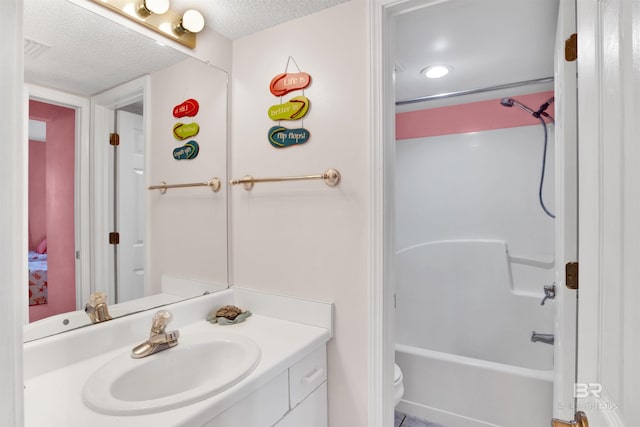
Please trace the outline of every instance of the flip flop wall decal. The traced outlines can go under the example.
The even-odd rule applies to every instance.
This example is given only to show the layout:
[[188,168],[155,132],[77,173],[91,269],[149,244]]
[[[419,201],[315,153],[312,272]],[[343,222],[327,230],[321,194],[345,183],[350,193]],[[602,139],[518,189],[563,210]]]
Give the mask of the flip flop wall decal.
[[309,99],[303,96],[298,96],[289,100],[287,103],[274,105],[269,108],[268,111],[269,118],[275,121],[286,120],[298,120],[302,118],[306,115],[310,105]]
[[194,136],[199,133],[199,127],[198,123],[194,122],[187,124],[182,123],[178,122],[173,127],[173,134],[176,139],[180,140],[184,140]]
[[182,103],[174,107],[173,112],[173,116],[177,118],[186,117],[192,117],[196,116],[199,110],[199,104],[197,100],[193,99],[187,99]]
[[279,97],[296,90],[300,90],[308,87],[311,82],[311,77],[308,73],[300,72],[298,73],[285,73],[275,76],[270,83],[270,90],[273,95]]
[[270,144],[277,148],[282,148],[294,145],[299,145],[308,141],[311,133],[306,129],[302,128],[290,129],[280,126],[274,126],[269,131],[268,136]]
[[173,155],[174,159],[179,160],[189,160],[194,158],[198,156],[199,150],[199,144],[195,141],[190,141],[184,145],[173,150]]

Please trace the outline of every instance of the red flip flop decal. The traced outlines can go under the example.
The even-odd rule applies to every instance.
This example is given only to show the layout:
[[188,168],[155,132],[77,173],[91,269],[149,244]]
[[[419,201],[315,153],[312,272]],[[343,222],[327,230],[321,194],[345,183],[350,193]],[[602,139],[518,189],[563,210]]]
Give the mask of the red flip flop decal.
[[285,73],[275,76],[270,83],[270,90],[273,95],[279,97],[296,90],[300,90],[308,87],[311,82],[311,77],[308,73],[300,72],[298,73]]
[[173,112],[173,116],[177,118],[185,117],[193,117],[198,114],[199,108],[199,104],[197,100],[193,99],[187,99],[182,103],[174,107]]

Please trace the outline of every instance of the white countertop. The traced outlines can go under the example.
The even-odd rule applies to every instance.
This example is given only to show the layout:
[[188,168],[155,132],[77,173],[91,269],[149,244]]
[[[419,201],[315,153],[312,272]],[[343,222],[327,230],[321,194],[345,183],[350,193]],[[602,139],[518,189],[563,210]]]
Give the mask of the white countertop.
[[[78,331],[82,336],[73,336],[74,331],[69,332],[69,337],[60,336],[25,344],[26,363],[32,364],[48,357],[47,348],[56,352],[50,356],[58,363],[46,362],[47,369],[25,366],[25,427],[117,426],[198,426],[219,414],[277,376],[291,365],[327,342],[331,337],[328,329],[255,314],[241,324],[224,326],[209,323],[202,317],[186,325],[169,325],[167,330],[180,329],[181,339],[190,335],[201,337],[219,334],[239,334],[254,340],[261,349],[261,359],[254,371],[239,383],[221,393],[201,401],[179,408],[151,414],[132,416],[109,416],[92,411],[83,404],[81,394],[85,382],[93,372],[112,359],[123,354],[129,354],[132,347],[147,339],[152,312],[138,314],[120,322],[112,321],[114,328],[103,327],[99,332],[86,328]],[[87,353],[87,357],[77,357],[71,349],[79,344],[104,348],[105,336],[118,343],[113,349]],[[146,332],[133,341],[129,330],[139,331],[141,322]],[[120,342],[109,335],[113,329],[113,334],[120,334],[124,329],[125,342]],[[180,310],[189,310],[189,302],[179,303]],[[65,358],[65,352],[69,354],[70,363],[64,364],[58,361]],[[222,300],[211,298],[208,303],[225,304]],[[100,344],[93,343],[92,338],[99,340]],[[205,360],[201,369],[207,369]],[[202,305],[202,301],[194,303]]]

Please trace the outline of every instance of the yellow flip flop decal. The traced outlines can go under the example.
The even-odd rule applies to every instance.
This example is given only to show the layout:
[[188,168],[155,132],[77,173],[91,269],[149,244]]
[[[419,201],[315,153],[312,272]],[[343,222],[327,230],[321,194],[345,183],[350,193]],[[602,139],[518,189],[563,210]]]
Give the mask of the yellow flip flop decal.
[[184,140],[194,136],[199,133],[199,127],[198,123],[194,122],[187,124],[182,123],[178,122],[173,127],[173,133],[174,137],[178,140]]
[[303,96],[298,96],[293,98],[286,103],[274,105],[269,108],[268,111],[269,118],[275,121],[284,120],[298,120],[302,118],[307,114],[310,104],[309,99]]

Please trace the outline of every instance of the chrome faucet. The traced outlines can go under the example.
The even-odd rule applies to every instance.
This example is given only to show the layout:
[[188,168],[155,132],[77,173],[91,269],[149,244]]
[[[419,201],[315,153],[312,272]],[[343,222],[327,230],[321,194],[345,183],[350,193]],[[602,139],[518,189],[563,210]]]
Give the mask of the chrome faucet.
[[545,285],[543,289],[544,289],[544,293],[545,295],[540,304],[540,305],[544,305],[547,299],[555,299],[556,290],[555,283],[551,285]]
[[543,334],[537,333],[533,330],[531,337],[531,342],[541,342],[547,344],[553,345],[554,343],[554,334]]
[[98,323],[113,319],[109,313],[107,303],[107,296],[102,292],[93,292],[90,296],[88,301],[85,306],[85,311],[90,318],[93,324]]
[[141,344],[132,349],[131,358],[142,358],[178,345],[179,332],[178,330],[167,332],[165,329],[168,323],[172,320],[173,316],[169,311],[163,310],[159,310],[154,316],[152,320],[152,325],[149,339]]

